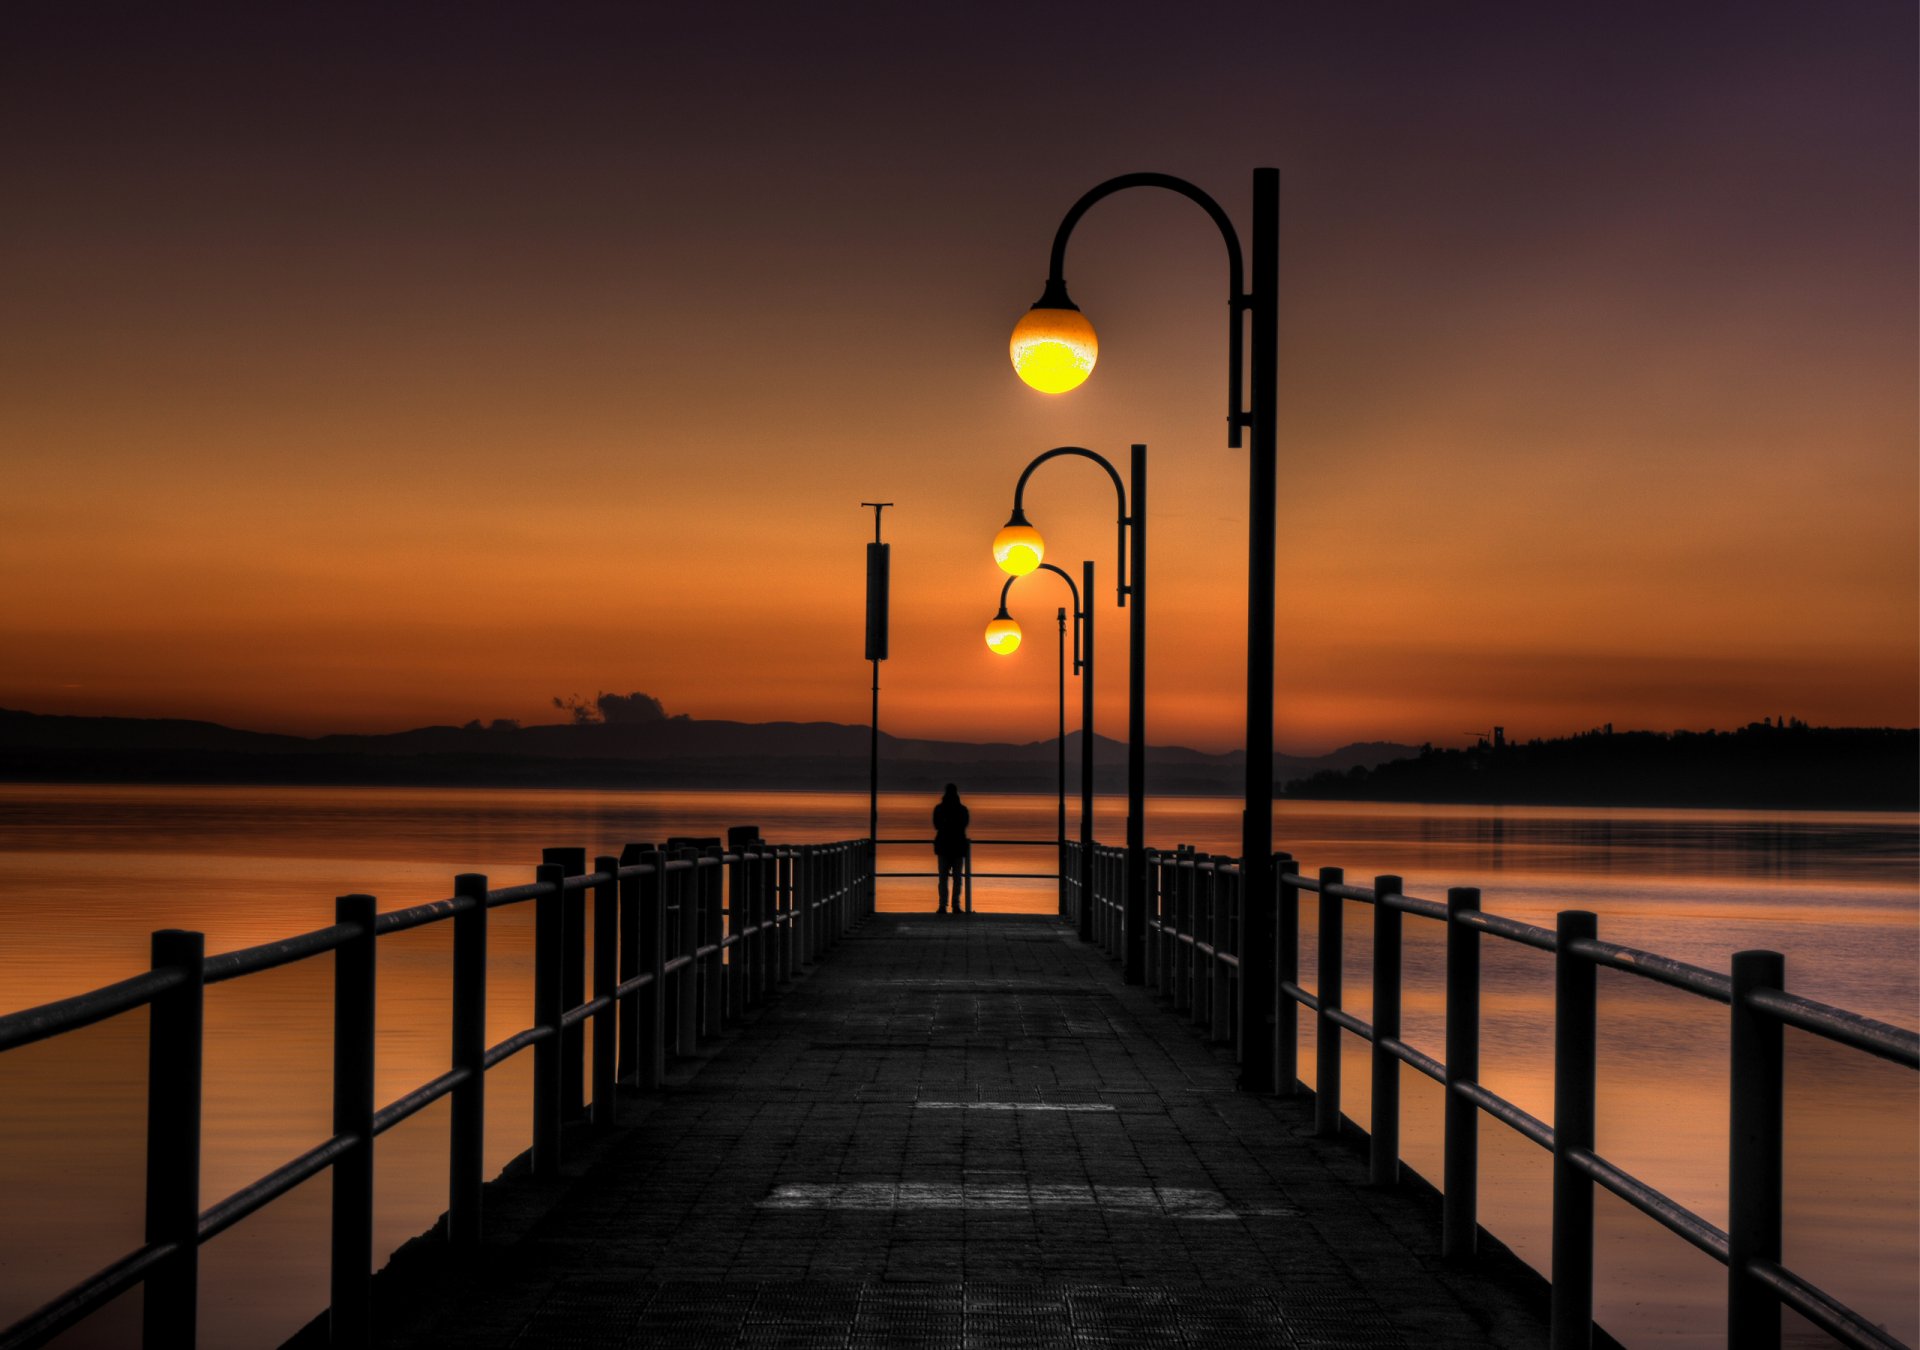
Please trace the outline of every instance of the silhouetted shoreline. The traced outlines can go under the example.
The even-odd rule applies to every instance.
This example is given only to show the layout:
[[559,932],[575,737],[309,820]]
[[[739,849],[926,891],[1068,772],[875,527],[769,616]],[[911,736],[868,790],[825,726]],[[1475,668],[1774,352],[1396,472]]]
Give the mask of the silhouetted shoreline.
[[[0,780],[49,782],[655,789],[864,790],[868,781],[868,727],[829,723],[749,723],[676,717],[633,722],[580,722],[524,727],[508,724],[429,727],[384,735],[335,735],[312,738],[251,732],[190,720],[51,716],[0,709]],[[1051,793],[1057,789],[1058,741],[980,744],[894,737],[881,734],[882,787],[890,791],[937,791],[948,780],[966,784],[969,791]],[[1164,795],[1239,795],[1244,779],[1242,752],[1214,754],[1176,746],[1154,746],[1147,753],[1152,789]],[[1415,752],[1413,746],[1366,742],[1317,757],[1275,755],[1275,780],[1380,763]],[[1124,791],[1126,746],[1117,740],[1095,737],[1095,785],[1100,792]],[[1077,791],[1079,734],[1068,735],[1069,790]]]
[[1287,783],[1287,796],[1306,799],[1476,804],[1649,806],[1912,811],[1920,808],[1920,730],[1891,728],[1825,728],[1755,724],[1730,732],[1591,732],[1572,737],[1449,750],[1426,747],[1412,757],[1376,765],[1321,772]]
[[[431,727],[384,735],[287,736],[179,719],[67,717],[0,710],[0,781],[93,783],[646,789],[855,790],[867,786],[867,727],[829,723],[747,723],[679,717],[634,724]],[[1920,729],[1776,727],[1757,724],[1732,732],[1596,732],[1568,738],[1450,750],[1380,742],[1354,744],[1322,757],[1275,755],[1275,786],[1297,799],[1474,804],[1920,810]],[[1053,792],[1058,782],[1056,741],[981,744],[890,737],[881,737],[882,787],[890,791],[936,791],[949,780],[981,792]],[[1160,795],[1239,795],[1244,756],[1167,746],[1149,748],[1149,788]],[[1096,790],[1124,790],[1125,743],[1099,736],[1095,745]],[[1078,733],[1069,735],[1069,790],[1077,791]]]

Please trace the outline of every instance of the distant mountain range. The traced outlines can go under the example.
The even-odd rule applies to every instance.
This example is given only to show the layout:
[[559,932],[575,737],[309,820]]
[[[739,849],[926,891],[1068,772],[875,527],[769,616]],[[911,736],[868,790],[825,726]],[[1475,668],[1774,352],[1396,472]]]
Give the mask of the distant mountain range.
[[[306,737],[254,732],[193,720],[58,716],[0,709],[0,780],[121,782],[842,789],[867,785],[870,728],[826,722],[751,723],[681,717],[531,726],[433,726],[389,734]],[[967,791],[1051,791],[1057,782],[1057,741],[974,743],[903,738],[881,733],[881,783],[885,790],[932,791],[953,780]],[[1177,746],[1148,747],[1149,789],[1168,795],[1238,795],[1244,788],[1243,752],[1214,754]],[[1350,745],[1324,756],[1274,756],[1275,785],[1321,773],[1341,774],[1417,754],[1417,747],[1377,742]],[[1125,790],[1125,742],[1095,737],[1095,788],[1104,792]],[[1078,791],[1079,732],[1067,736],[1069,791]]]

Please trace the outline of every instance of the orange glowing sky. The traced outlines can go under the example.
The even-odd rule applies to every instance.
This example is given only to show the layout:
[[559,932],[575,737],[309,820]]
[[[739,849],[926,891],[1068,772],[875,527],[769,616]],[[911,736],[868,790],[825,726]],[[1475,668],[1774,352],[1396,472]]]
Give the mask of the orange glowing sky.
[[[1002,579],[987,553],[1023,464],[1061,442],[1152,456],[1149,739],[1223,749],[1239,742],[1244,692],[1246,465],[1224,440],[1225,283],[1218,237],[1187,202],[1136,193],[1100,205],[1076,231],[1067,274],[1103,345],[1090,383],[1059,400],[1026,391],[1007,367],[1007,332],[1038,293],[1055,224],[1082,189],[1142,168],[1195,179],[1246,226],[1251,167],[1284,173],[1278,744],[1299,752],[1375,737],[1454,744],[1497,723],[1523,738],[1614,725],[1726,727],[1781,713],[1830,724],[1914,724],[1920,672],[1920,484],[1915,454],[1915,12],[1910,2],[1848,5],[1373,6],[1113,7],[1098,23],[1026,6],[421,7],[378,19],[271,11],[221,20],[0,18],[0,653],[0,706],[55,712],[195,716],[266,730],[379,730],[492,717],[553,720],[552,696],[642,689],[693,716],[866,722],[861,499],[892,500],[895,622],[881,724],[897,734],[1026,740],[1053,733],[1053,580],[1015,586],[1028,642],[1008,661],[981,642]],[[1090,466],[1064,462],[1036,474],[1027,503],[1057,562],[1101,566],[1102,731],[1124,733],[1125,613],[1112,605],[1112,492]]]

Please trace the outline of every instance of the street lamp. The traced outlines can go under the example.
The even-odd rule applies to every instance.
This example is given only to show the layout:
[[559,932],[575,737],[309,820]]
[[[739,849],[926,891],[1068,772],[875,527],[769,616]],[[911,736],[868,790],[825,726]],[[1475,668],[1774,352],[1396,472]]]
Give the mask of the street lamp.
[[[1052,244],[1048,277],[1041,298],[1017,326],[1011,356],[1021,378],[1042,392],[1059,393],[1077,386],[1091,372],[1097,347],[1091,324],[1067,296],[1063,259],[1071,231],[1090,207],[1112,194],[1135,187],[1162,188],[1190,199],[1209,215],[1221,233],[1228,254],[1228,445],[1240,448],[1243,428],[1250,429],[1247,687],[1240,959],[1242,1050],[1241,1086],[1256,1092],[1292,1087],[1277,1083],[1273,1016],[1276,978],[1274,896],[1271,874],[1278,350],[1279,172],[1259,167],[1253,173],[1251,288],[1246,290],[1242,249],[1230,217],[1210,195],[1179,177],[1149,173],[1122,175],[1097,185],[1075,202],[1061,221]],[[1084,348],[1085,363],[1080,378],[1065,383],[1062,366],[1071,362],[1040,339],[1050,333],[1054,348],[1069,349],[1075,340]],[[1251,406],[1242,408],[1243,328],[1250,331]],[[1130,975],[1137,877],[1130,864],[1128,899]]]
[[[1069,573],[1051,563],[1042,563],[1038,569],[1052,572],[1064,579],[1072,595],[1074,626],[1074,670],[1081,682],[1080,840],[1082,847],[1080,882],[1082,894],[1075,919],[1082,939],[1092,939],[1090,891],[1092,870],[1093,818],[1094,617],[1090,607],[1082,608],[1082,594],[1091,595],[1094,587],[1094,564],[1090,560],[1082,563],[1084,587],[1077,587]],[[1063,852],[1066,839],[1065,662],[1065,629],[1067,610],[1060,610],[1061,634],[1059,689],[1059,780],[1057,837]],[[1011,654],[994,645],[992,631],[1002,619],[1017,626],[1007,615],[1007,597],[1018,576],[1009,576],[1001,592],[999,613],[989,627],[988,645],[1000,654]]]
[[[1145,971],[1144,706],[1146,515],[1146,446],[1131,446],[1130,491],[1111,462],[1096,452],[1077,446],[1056,447],[1039,455],[1026,466],[1017,481],[1010,519],[995,538],[994,557],[1002,569],[1018,577],[1043,565],[1044,540],[1024,514],[1024,490],[1039,465],[1062,456],[1086,458],[1103,468],[1113,483],[1118,501],[1117,536],[1119,553],[1117,603],[1125,608],[1131,596],[1129,659],[1127,877],[1124,922],[1123,972],[1127,983],[1142,983]],[[1083,874],[1082,935],[1087,936],[1091,905],[1091,874]],[[1087,650],[1091,654],[1091,572],[1087,573]],[[1091,781],[1091,749],[1083,746],[1083,762],[1087,767],[1083,783]],[[1083,838],[1090,842],[1090,809],[1083,809]],[[1002,541],[1012,540],[1003,551]]]

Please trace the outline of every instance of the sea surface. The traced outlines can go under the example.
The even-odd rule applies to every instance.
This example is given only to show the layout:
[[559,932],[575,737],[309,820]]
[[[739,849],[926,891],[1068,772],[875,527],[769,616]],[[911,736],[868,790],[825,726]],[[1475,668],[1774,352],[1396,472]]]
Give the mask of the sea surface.
[[[528,881],[545,845],[616,854],[624,843],[754,824],[776,842],[819,842],[866,833],[865,794],[0,785],[0,1013],[70,995],[145,970],[153,928],[200,929],[211,954],[327,925],[336,894],[374,892],[385,910],[447,896],[457,872],[485,872],[496,886]],[[1275,839],[1307,868],[1341,865],[1352,882],[1398,873],[1410,894],[1440,898],[1449,885],[1480,885],[1485,909],[1549,926],[1560,909],[1594,909],[1603,937],[1724,971],[1732,951],[1763,946],[1786,952],[1789,989],[1912,1028],[1920,998],[1920,823],[1914,815],[1281,803]],[[139,1013],[0,1056],[0,1326],[140,1244],[146,1021]],[[1920,1262],[1920,1098],[1913,1073],[1788,1032],[1786,1262],[1910,1343],[1920,1340],[1915,1288]],[[1600,1153],[1719,1224],[1726,1224],[1727,1014],[1722,1007],[1602,971]],[[203,1208],[297,1154],[329,1133],[330,962],[312,961],[208,991]],[[321,1176],[215,1240],[203,1252],[203,1345],[276,1345],[325,1306],[327,1179]],[[1604,1193],[1599,1196],[1597,1320],[1630,1346],[1719,1346],[1725,1274],[1716,1264]],[[448,1066],[449,927],[438,925],[381,939],[378,1100],[389,1101]],[[1548,955],[1485,941],[1483,1076],[1493,1089],[1551,1121],[1551,967]],[[444,1209],[447,1109],[443,1101],[381,1137],[377,1158],[377,1262]],[[1547,1155],[1483,1119],[1481,1221],[1538,1268],[1547,1268]],[[488,1041],[529,1024],[531,910],[493,911]],[[1438,927],[1408,919],[1405,1038],[1434,1054],[1443,1049]],[[1238,851],[1238,800],[1151,799],[1148,841]],[[488,1174],[527,1146],[527,1055],[488,1075]],[[1053,840],[1053,796],[973,797],[975,838]],[[1405,1159],[1423,1176],[1439,1178],[1439,1089],[1408,1069],[1403,1080]],[[1054,912],[1053,881],[979,878],[975,909]],[[1370,911],[1347,906],[1347,1006],[1367,1018]],[[62,1338],[65,1346],[118,1346],[137,1340],[137,1293]],[[883,797],[882,838],[926,838],[932,798]],[[976,871],[1046,871],[1055,861],[1052,847],[981,846]],[[1365,1046],[1346,1037],[1345,1111],[1367,1120]],[[883,881],[882,909],[933,908],[931,879]],[[883,870],[930,870],[930,849],[918,843],[883,849]],[[1098,836],[1122,839],[1124,801],[1098,799]],[[1314,970],[1314,904],[1307,898],[1302,971]],[[1788,1314],[1792,1343],[1826,1344]],[[1312,1082],[1310,1018],[1300,1063]]]

